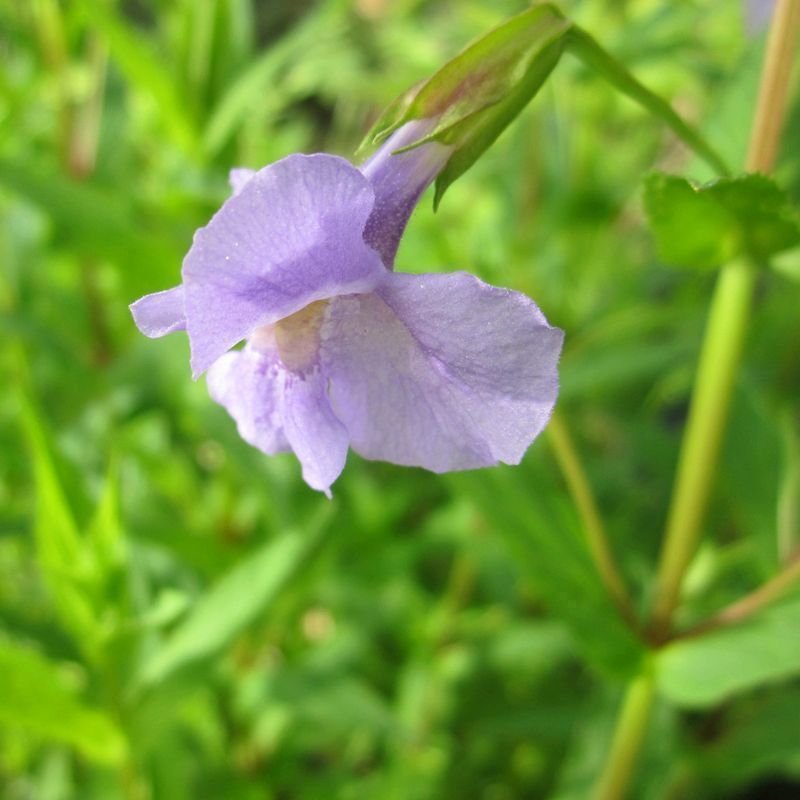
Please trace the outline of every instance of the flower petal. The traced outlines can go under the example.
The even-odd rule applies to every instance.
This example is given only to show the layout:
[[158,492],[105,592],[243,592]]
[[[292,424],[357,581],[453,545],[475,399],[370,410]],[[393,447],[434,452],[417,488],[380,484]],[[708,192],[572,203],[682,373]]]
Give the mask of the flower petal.
[[151,338],[159,338],[175,331],[186,330],[186,321],[184,309],[184,287],[180,285],[171,289],[146,295],[130,305],[130,309],[136,325],[143,334]]
[[232,351],[225,354],[212,365],[207,374],[207,382],[209,393],[213,400],[223,406],[236,421],[239,434],[246,442],[270,455],[290,449],[283,430],[280,395],[283,384],[282,370],[274,355],[247,346],[242,350]]
[[420,120],[405,124],[383,143],[379,150],[359,168],[368,177],[375,193],[374,209],[368,220],[364,233],[364,240],[380,254],[387,269],[392,269],[399,242],[410,217],[422,194],[446,163],[452,152],[452,148],[432,141],[404,153],[395,154],[395,151],[424,137],[435,125],[434,120]]
[[346,460],[349,439],[346,429],[333,413],[326,391],[327,379],[316,370],[310,374],[300,375],[287,371],[283,373],[284,381],[282,398],[283,402],[283,422],[286,437],[301,463],[303,478],[312,487],[331,497],[330,487],[343,470]]
[[362,240],[363,229],[374,203],[374,193],[365,177],[344,159],[321,154],[309,156],[293,155],[260,170],[232,197],[228,199],[206,227],[198,230],[183,264],[187,326],[191,347],[194,376],[206,370],[219,356],[260,326],[273,323],[312,302],[345,293],[372,291],[386,273],[377,254]]
[[423,467],[438,472],[487,466],[499,462],[518,463],[531,442],[546,425],[558,394],[557,363],[564,335],[550,326],[533,302],[521,294],[493,287],[464,272],[445,275],[394,274],[376,293],[332,300],[329,319],[323,329],[322,364],[331,382],[331,405],[348,430],[352,448],[367,458]]

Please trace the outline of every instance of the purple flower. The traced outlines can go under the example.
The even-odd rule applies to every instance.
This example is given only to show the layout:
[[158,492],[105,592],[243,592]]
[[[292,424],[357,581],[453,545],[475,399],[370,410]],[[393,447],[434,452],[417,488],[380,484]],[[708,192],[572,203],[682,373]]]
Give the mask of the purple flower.
[[[446,162],[450,149],[434,142],[396,156],[393,151],[425,135],[425,123],[410,123],[395,134],[360,169],[333,155],[292,155],[256,172],[241,169],[230,173],[234,192],[206,226],[197,231],[182,268],[181,286],[141,298],[130,307],[137,325],[146,336],[157,337],[182,329],[188,333],[194,377],[206,372],[210,395],[233,415],[243,439],[268,454],[292,450],[300,460],[305,482],[326,494],[344,467],[348,446],[366,458],[422,467],[438,472],[517,462],[548,421],[558,392],[557,365],[563,336],[525,295],[487,285],[468,273],[414,275],[391,272],[400,237],[420,196]],[[243,349],[231,349],[244,339]]]

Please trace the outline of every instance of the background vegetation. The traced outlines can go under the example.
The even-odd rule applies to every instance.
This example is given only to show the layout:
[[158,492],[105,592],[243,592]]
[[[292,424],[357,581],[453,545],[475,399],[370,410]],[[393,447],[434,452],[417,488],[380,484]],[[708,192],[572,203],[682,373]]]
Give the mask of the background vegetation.
[[[351,154],[379,110],[400,91],[434,71],[473,37],[527,5],[521,0],[275,0],[0,0],[0,593],[0,795],[11,800],[78,798],[321,798],[442,799],[585,798],[605,759],[624,682],[646,656],[638,640],[619,619],[588,558],[578,514],[546,435],[536,442],[521,466],[444,476],[351,458],[331,501],[305,487],[293,456],[267,458],[240,440],[229,417],[189,375],[187,341],[179,335],[155,343],[136,333],[126,306],[139,295],[174,285],[192,235],[227,195],[228,168],[257,167],[299,150]],[[487,281],[528,292],[567,334],[559,405],[595,489],[615,553],[642,609],[648,600],[713,274],[663,266],[642,218],[642,177],[653,168],[711,177],[662,127],[567,57],[534,103],[476,166],[450,189],[437,215],[424,200],[400,249],[397,268],[408,271],[472,270]],[[740,629],[670,647],[657,661],[660,696],[632,795],[637,798],[792,798],[800,789],[800,606],[796,594]],[[704,543],[691,568],[678,621],[688,627],[766,581],[796,544],[800,473],[797,261],[761,279]],[[743,164],[764,40],[757,18],[730,0],[575,0],[562,6],[645,82],[698,124],[732,164]],[[795,99],[777,176],[800,197],[800,106]]]

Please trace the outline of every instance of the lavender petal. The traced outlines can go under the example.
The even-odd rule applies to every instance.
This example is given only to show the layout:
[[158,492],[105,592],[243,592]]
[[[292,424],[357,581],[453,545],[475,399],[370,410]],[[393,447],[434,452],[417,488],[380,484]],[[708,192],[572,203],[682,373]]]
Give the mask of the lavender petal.
[[173,332],[186,329],[186,321],[184,307],[184,296],[183,285],[174,288],[146,295],[130,305],[130,309],[136,325],[142,333],[150,338],[159,338]]
[[551,327],[532,301],[518,293],[492,287],[465,272],[446,275],[422,275],[395,274],[374,294],[338,298],[332,302],[321,351],[321,362],[331,382],[331,405],[348,430],[353,450],[366,457],[443,472],[520,461],[530,443],[547,425],[558,391],[557,364],[563,337],[562,331]]
[[282,399],[284,431],[288,441],[301,463],[303,477],[307,484],[331,497],[330,487],[342,471],[345,465],[349,441],[347,430],[333,412],[326,391],[327,379],[316,369],[310,374],[300,375],[287,371],[283,373],[284,379]]
[[281,393],[283,382],[280,366],[273,354],[247,347],[242,350],[228,352],[215,362],[208,371],[206,377],[209,393],[213,400],[223,406],[235,420],[239,434],[245,441],[269,455],[289,450],[290,446],[284,433],[281,412]]
[[430,119],[407,123],[386,140],[375,154],[359,168],[369,180],[375,192],[374,209],[367,222],[364,234],[365,241],[379,253],[387,269],[392,269],[399,242],[411,215],[422,194],[446,163],[453,149],[436,142],[429,142],[405,153],[394,154],[395,151],[424,137],[434,126]]
[[386,273],[377,254],[363,242],[362,232],[373,206],[374,193],[364,176],[344,159],[320,154],[310,156],[292,155],[257,172],[236,195],[228,199],[206,227],[198,230],[182,266],[187,324],[191,347],[191,364],[195,377],[204,371],[226,351],[261,326],[270,324],[299,310],[311,302],[344,293],[372,291]]

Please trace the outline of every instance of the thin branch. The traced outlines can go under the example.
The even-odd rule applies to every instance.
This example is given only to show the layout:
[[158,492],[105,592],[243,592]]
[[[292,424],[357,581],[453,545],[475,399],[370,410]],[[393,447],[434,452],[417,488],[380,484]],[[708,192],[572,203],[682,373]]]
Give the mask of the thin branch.
[[754,591],[728,606],[710,618],[693,627],[687,631],[677,635],[673,639],[692,638],[720,628],[741,623],[781,597],[800,580],[800,554],[797,554],[790,563],[775,576]]
[[589,480],[584,470],[576,448],[568,429],[560,414],[556,412],[552,417],[546,430],[550,444],[582,523],[588,547],[602,580],[615,604],[626,621],[636,627],[635,618],[629,594],[615,561]]

